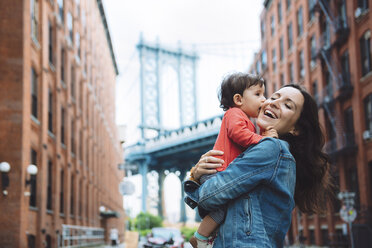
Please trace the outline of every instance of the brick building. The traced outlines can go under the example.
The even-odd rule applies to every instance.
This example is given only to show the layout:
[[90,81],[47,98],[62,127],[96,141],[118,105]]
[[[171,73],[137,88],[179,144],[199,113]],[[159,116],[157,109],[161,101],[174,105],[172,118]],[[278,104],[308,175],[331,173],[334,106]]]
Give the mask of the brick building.
[[[262,74],[268,82],[267,89],[270,94],[287,82],[297,82],[305,86],[317,100],[319,107],[319,116],[326,134],[326,143],[325,148],[332,159],[333,172],[340,191],[356,192],[355,203],[358,216],[353,223],[354,240],[356,247],[371,247],[372,243],[372,102],[372,70],[371,47],[372,16],[369,12],[372,5],[372,0],[336,0],[332,1],[320,0],[264,0],[264,9],[261,15],[261,49],[255,56],[251,71]],[[343,235],[345,225],[339,214],[341,203],[336,200],[329,203],[328,215],[305,215],[296,210],[293,214],[293,221],[288,236],[289,243],[298,243],[300,236],[306,245],[341,246],[348,243],[348,236]]]
[[[118,139],[115,121],[115,80],[118,73],[109,33],[101,0],[30,0],[24,1],[2,0],[0,6],[0,162],[8,162],[12,169],[7,173],[2,173],[2,193],[0,193],[0,247],[57,247],[58,243],[62,244],[63,233],[79,237],[83,234],[89,236],[102,234],[102,227],[107,241],[110,229],[117,228],[123,242],[124,222],[123,197],[119,194],[118,185],[124,174],[117,170],[117,166],[122,160],[123,152]],[[37,165],[38,173],[32,176],[26,172],[30,164]]]

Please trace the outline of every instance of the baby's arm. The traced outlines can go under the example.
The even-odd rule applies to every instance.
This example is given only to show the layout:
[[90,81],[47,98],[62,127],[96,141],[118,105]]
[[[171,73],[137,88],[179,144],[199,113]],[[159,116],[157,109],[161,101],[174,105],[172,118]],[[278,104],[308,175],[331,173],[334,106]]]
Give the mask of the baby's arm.
[[239,109],[231,109],[227,111],[226,122],[227,134],[230,139],[231,139],[236,143],[243,147],[247,147],[253,144],[257,144],[263,137],[262,136],[255,133],[253,124],[251,122],[251,127],[249,127],[249,123],[247,123],[247,121],[242,115]]

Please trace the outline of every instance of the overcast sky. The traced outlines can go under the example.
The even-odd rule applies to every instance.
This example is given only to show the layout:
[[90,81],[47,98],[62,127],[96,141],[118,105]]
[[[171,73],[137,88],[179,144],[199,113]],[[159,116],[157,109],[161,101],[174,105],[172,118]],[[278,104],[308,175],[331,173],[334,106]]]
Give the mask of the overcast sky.
[[[161,46],[167,48],[177,47],[179,41],[184,49],[191,49],[194,44],[200,57],[197,70],[197,87],[198,119],[202,120],[222,113],[218,106],[217,93],[218,87],[224,75],[234,71],[246,71],[250,65],[254,52],[258,51],[260,38],[259,31],[260,24],[259,16],[263,8],[263,0],[134,0],[104,0],[104,6],[120,74],[117,79],[117,123],[127,125],[127,144],[135,143],[139,137],[138,127],[140,120],[139,69],[138,53],[136,49],[141,31],[145,41],[154,42],[158,39]],[[164,96],[162,100],[168,108],[174,106],[177,98],[174,93],[175,89],[170,85],[165,85],[169,94]],[[164,123],[173,128],[178,122],[177,110],[172,109],[161,109],[170,113]],[[175,209],[180,208],[177,203]]]

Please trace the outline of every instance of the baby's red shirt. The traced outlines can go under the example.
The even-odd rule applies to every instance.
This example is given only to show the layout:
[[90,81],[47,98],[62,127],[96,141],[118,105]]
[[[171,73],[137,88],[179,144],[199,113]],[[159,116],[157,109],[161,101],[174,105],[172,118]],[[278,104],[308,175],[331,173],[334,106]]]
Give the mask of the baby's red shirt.
[[263,137],[260,135],[256,134],[256,129],[254,125],[243,111],[238,108],[234,107],[227,110],[224,115],[219,133],[213,149],[222,151],[225,153],[220,156],[214,156],[224,160],[225,162],[222,167],[221,167],[216,170],[221,171],[225,170],[230,163],[249,146],[253,144],[257,144]]

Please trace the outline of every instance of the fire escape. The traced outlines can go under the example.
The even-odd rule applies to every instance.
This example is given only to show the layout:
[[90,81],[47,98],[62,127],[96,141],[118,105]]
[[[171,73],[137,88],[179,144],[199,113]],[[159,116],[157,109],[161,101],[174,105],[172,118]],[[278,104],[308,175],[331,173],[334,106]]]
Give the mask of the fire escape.
[[[350,31],[347,18],[345,0],[339,0],[333,6],[338,8],[336,12],[332,9],[329,0],[311,0],[310,11],[319,13],[322,34],[317,43],[317,58],[321,61],[326,84],[320,93],[319,100],[319,104],[324,110],[327,121],[328,141],[325,146],[325,149],[332,159],[342,154],[349,154],[355,151],[356,147],[353,130],[347,130],[346,124],[340,119],[335,110],[336,102],[341,102],[350,98],[353,92],[353,87],[350,81],[350,76],[349,69],[345,70],[339,59],[333,59],[339,48],[347,42]],[[347,58],[347,69],[349,66]]]

